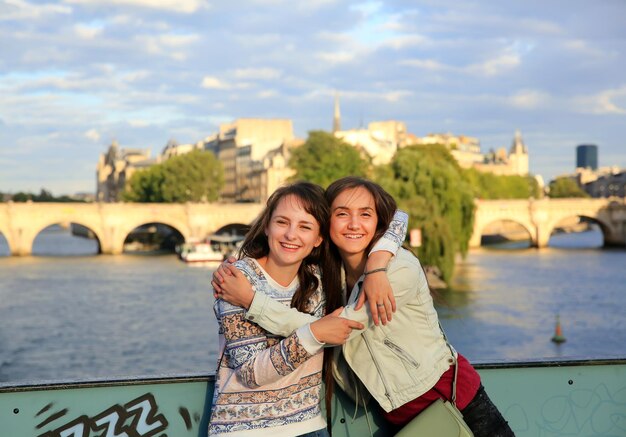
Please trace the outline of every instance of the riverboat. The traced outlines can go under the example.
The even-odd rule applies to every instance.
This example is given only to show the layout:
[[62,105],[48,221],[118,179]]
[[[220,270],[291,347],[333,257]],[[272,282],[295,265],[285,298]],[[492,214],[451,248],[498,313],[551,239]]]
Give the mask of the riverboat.
[[[142,436],[206,437],[214,386],[214,375],[167,376],[111,379],[76,382],[0,384],[0,435],[4,437],[34,437]],[[580,436],[626,436],[626,359],[552,361],[507,363],[485,363],[476,365],[488,393],[508,421],[517,437]],[[387,436],[392,434],[373,405],[366,409],[356,406],[338,389],[333,402],[332,426],[334,436]]]
[[177,250],[181,260],[188,263],[192,263],[221,262],[224,258],[223,253],[218,250],[214,249],[212,245],[208,242],[196,242],[194,243],[185,243]]

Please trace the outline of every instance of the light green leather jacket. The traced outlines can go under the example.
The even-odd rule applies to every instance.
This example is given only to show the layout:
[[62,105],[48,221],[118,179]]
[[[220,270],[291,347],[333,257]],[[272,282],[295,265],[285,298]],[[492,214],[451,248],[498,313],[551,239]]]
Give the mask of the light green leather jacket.
[[[385,411],[390,411],[420,396],[432,388],[454,360],[439,327],[438,320],[424,272],[417,258],[402,247],[389,263],[387,274],[396,299],[397,309],[392,321],[386,325],[374,325],[368,305],[364,305],[358,312],[354,310],[363,278],[358,281],[350,295],[342,316],[362,323],[367,327],[362,331],[354,330],[350,338],[342,347],[343,354],[350,367]],[[269,331],[285,337],[304,324],[315,321],[314,317],[299,312],[275,301],[262,293],[257,292],[246,317]],[[336,378],[339,385],[347,391],[351,391],[343,378]]]

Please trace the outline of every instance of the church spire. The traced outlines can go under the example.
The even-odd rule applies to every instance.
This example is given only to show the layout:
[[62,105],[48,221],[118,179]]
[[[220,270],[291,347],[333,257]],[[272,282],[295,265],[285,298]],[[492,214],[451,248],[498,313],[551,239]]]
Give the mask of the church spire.
[[519,129],[515,130],[515,135],[513,143],[510,150],[510,153],[517,153],[521,154],[524,153],[528,153],[525,145],[522,139],[521,133]]
[[335,92],[334,107],[333,129],[333,133],[335,133],[341,130],[341,119],[339,103],[339,96],[337,92]]

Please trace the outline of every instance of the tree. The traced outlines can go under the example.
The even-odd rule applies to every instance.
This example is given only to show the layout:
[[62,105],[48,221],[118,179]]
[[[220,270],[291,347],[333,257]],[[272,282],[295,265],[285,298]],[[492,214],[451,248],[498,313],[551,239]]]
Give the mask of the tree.
[[434,265],[439,267],[445,280],[451,279],[454,269],[455,253],[466,254],[473,227],[475,206],[472,188],[464,178],[457,162],[443,146],[410,146],[399,150],[389,165],[376,168],[376,180],[393,195],[401,208],[409,213],[411,227],[422,228],[422,245],[417,251],[420,258],[425,265]]
[[554,198],[581,197],[589,197],[589,195],[580,188],[576,182],[576,181],[571,178],[567,177],[559,177],[549,183],[549,197]]
[[323,187],[327,187],[330,183],[339,178],[350,175],[359,176],[366,176],[369,164],[361,155],[358,150],[330,133],[322,131],[311,131],[305,143],[292,151],[289,166],[297,171],[292,180],[304,180],[319,184]]
[[211,152],[195,150],[184,155],[172,157],[163,163],[155,165],[147,169],[139,171],[133,174],[128,182],[122,197],[124,201],[143,202],[162,202],[171,203],[216,201],[224,182],[224,178],[222,165]]
[[535,178],[531,176],[509,175],[496,175],[492,173],[481,172],[473,168],[463,171],[464,178],[469,182],[472,187],[474,192],[474,196],[483,199],[528,199],[529,197],[538,198],[540,194],[540,190],[537,182]]

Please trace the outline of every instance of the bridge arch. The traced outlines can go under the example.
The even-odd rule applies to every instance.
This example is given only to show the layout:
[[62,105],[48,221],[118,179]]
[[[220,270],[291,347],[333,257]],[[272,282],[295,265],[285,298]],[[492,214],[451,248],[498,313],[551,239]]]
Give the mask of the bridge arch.
[[[497,218],[485,223],[474,231],[478,233],[480,245],[485,244],[485,231],[490,229],[495,230],[499,227],[499,237],[494,236],[492,241],[497,242],[529,240],[531,243],[533,239],[533,228],[528,226],[528,223],[523,223],[523,220],[519,220],[511,218]],[[516,226],[511,226],[512,224]]]
[[244,235],[250,227],[250,224],[238,223],[232,223],[225,225],[214,231],[214,234],[223,234],[230,235],[234,234],[239,235]]
[[98,252],[100,252],[102,239],[101,230],[97,224],[89,221],[74,217],[70,221],[65,214],[52,214],[46,216],[45,219],[40,219],[26,232],[22,233],[22,250],[26,250],[26,253],[31,254],[33,250],[35,239],[40,235],[42,231],[51,226],[64,223],[73,223],[84,227],[90,230],[94,234],[98,247]]
[[[55,225],[60,225],[65,223],[69,223],[65,219],[61,220],[54,220],[54,218],[47,218],[46,222],[41,222],[34,230],[34,231],[28,241],[29,241],[26,246],[28,253],[33,253],[35,246],[37,238],[41,235],[43,231]],[[99,230],[93,228],[87,225],[80,221],[70,221],[69,225],[75,224],[80,226],[88,230],[93,233],[94,237],[97,246],[96,253],[100,253],[101,249],[101,244],[102,238]],[[76,238],[81,238],[77,236]]]
[[[12,251],[12,243],[10,237],[10,235],[6,229],[2,226],[0,226],[0,242],[3,238],[6,242],[6,243],[8,250],[8,255],[11,255]],[[5,254],[0,252],[0,256],[4,255]]]
[[164,225],[171,229],[176,233],[181,236],[183,242],[189,240],[189,231],[187,225],[177,220],[165,217],[167,218],[154,220],[155,219],[141,219],[126,223],[121,227],[119,229],[119,233],[113,241],[114,246],[112,253],[122,253],[124,250],[124,245],[128,238],[135,230],[144,226],[155,225]]
[[546,224],[546,232],[550,238],[553,234],[555,229],[559,228],[559,225],[568,220],[574,218],[584,219],[589,222],[597,224],[601,231],[603,238],[603,242],[606,242],[611,236],[613,232],[613,228],[611,224],[599,216],[593,216],[589,214],[582,213],[578,214],[574,213],[567,213],[560,216],[556,216]]

